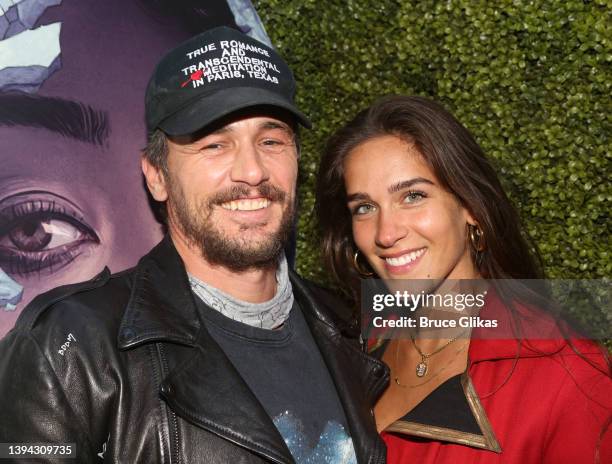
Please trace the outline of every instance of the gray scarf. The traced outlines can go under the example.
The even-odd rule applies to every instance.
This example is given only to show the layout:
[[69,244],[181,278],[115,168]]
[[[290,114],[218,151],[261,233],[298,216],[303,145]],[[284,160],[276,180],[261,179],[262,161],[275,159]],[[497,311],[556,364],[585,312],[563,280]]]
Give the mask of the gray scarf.
[[205,304],[232,319],[254,327],[266,329],[273,329],[284,323],[288,318],[294,299],[291,285],[288,274],[288,265],[284,253],[279,260],[279,265],[276,273],[277,287],[275,295],[271,300],[261,303],[250,303],[235,298],[223,292],[192,275],[188,275],[192,289]]

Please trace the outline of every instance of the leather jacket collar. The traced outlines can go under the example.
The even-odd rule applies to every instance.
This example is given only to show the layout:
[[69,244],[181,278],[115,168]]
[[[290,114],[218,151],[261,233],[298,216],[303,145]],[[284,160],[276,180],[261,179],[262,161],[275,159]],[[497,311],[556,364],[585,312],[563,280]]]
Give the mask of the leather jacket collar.
[[167,341],[191,346],[195,345],[202,327],[202,323],[199,317],[182,260],[176,251],[168,235],[161,242],[139,261],[136,270],[132,291],[119,329],[118,342],[120,350],[130,348],[152,341]]

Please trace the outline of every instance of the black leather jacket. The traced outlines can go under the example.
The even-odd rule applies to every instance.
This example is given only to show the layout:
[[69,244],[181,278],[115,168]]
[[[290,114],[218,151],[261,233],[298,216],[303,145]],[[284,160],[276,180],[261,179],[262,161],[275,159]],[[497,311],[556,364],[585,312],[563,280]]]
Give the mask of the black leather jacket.
[[[34,300],[22,314],[16,326],[0,343],[0,442],[75,443],[78,463],[294,463],[293,459],[282,438],[258,401],[205,328],[197,312],[184,267],[170,240],[166,238],[131,270],[111,276],[107,269],[90,282],[57,288]],[[385,448],[376,431],[372,413],[373,404],[389,381],[386,366],[363,353],[340,332],[333,315],[339,303],[328,292],[292,275],[293,290],[335,384],[345,412],[359,463],[385,463]],[[68,462],[46,457],[42,462]]]

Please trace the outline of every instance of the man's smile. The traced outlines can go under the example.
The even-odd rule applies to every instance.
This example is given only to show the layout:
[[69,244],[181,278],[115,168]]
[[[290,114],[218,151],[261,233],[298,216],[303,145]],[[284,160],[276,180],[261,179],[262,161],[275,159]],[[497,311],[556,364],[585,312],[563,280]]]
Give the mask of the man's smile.
[[219,205],[224,209],[234,211],[251,211],[263,209],[268,207],[272,203],[268,198],[259,198],[245,199],[233,200],[222,203]]

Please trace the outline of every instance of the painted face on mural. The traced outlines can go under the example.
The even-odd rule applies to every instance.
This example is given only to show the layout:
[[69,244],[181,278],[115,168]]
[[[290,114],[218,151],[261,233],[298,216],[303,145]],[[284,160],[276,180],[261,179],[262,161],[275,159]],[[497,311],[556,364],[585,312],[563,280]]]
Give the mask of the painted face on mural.
[[[114,272],[131,266],[160,239],[162,232],[150,209],[139,168],[140,152],[145,143],[144,108],[144,89],[159,56],[191,34],[180,21],[160,20],[143,6],[146,2],[118,0],[63,0],[59,6],[53,6],[38,15],[38,20],[29,27],[33,30],[41,26],[58,28],[61,55],[57,57],[30,57],[31,62],[46,58],[48,79],[42,79],[40,89],[6,85],[6,74],[0,73],[0,108],[0,186],[0,338],[12,327],[20,311],[35,295],[59,285],[89,279],[108,265]],[[40,66],[24,70],[29,76],[41,70]]]

